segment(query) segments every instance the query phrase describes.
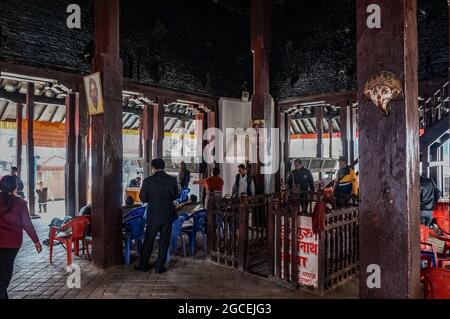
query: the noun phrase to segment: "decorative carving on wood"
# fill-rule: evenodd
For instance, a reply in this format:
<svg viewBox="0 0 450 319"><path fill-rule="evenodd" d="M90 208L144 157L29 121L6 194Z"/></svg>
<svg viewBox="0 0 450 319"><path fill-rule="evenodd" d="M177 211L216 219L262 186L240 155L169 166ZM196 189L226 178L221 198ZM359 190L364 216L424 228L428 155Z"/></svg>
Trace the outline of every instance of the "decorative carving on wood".
<svg viewBox="0 0 450 319"><path fill-rule="evenodd" d="M401 81L399 79L396 75L390 72L386 71L382 71L374 76L366 82L364 89L365 95L382 111L388 116L389 110L388 106L390 102L394 100L403 98L403 93Z"/></svg>

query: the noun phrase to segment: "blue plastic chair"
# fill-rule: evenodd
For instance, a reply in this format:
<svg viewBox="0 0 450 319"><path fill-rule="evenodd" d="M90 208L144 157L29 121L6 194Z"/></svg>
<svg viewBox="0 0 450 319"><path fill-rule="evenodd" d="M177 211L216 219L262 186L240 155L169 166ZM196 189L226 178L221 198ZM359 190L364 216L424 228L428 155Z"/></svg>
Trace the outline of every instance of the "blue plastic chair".
<svg viewBox="0 0 450 319"><path fill-rule="evenodd" d="M125 264L130 266L130 257L133 239L136 242L138 250L139 255L141 254L145 228L145 218L141 215L137 214L137 216L131 217L126 219L123 223L123 238L125 245Z"/></svg>
<svg viewBox="0 0 450 319"><path fill-rule="evenodd" d="M199 231L202 236L203 242L203 246L205 253L205 257L207 252L207 239L205 225L207 214L206 208L195 213L190 217L193 218L193 226L183 227L182 232L187 234L189 239L190 248L190 252L191 256L194 256L196 245L197 234Z"/></svg>
<svg viewBox="0 0 450 319"><path fill-rule="evenodd" d="M125 215L123 217L123 221L126 222L126 221L135 217L139 216L143 217L145 215L146 209L148 207L144 206L140 206L142 207L138 207L130 211Z"/></svg>
<svg viewBox="0 0 450 319"><path fill-rule="evenodd" d="M172 225L171 244L170 244L167 256L166 262L169 262L171 260L171 256L172 250L174 254L177 252L178 247L177 242L178 244L178 238L182 239L181 240L183 252L183 256L186 257L186 250L184 240L182 234L182 229L184 222L190 218L186 213L183 214L177 217L179 218L173 222Z"/></svg>
<svg viewBox="0 0 450 319"><path fill-rule="evenodd" d="M188 188L183 188L180 193L179 197L175 200L180 204L181 203L187 202L189 198L190 189Z"/></svg>

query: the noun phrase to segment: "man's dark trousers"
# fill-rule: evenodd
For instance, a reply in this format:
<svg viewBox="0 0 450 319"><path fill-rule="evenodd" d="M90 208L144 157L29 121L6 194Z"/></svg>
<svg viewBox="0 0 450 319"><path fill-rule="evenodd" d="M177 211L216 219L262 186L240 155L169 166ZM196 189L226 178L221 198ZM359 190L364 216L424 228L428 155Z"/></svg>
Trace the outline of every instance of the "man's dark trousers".
<svg viewBox="0 0 450 319"><path fill-rule="evenodd" d="M159 246L158 256L155 268L157 272L162 271L167 258L168 249L170 244L171 235L172 229L172 224L154 225L147 225L145 235L143 247L140 259L139 268L145 270L150 269L149 260L152 254L155 240L158 233L160 233Z"/></svg>

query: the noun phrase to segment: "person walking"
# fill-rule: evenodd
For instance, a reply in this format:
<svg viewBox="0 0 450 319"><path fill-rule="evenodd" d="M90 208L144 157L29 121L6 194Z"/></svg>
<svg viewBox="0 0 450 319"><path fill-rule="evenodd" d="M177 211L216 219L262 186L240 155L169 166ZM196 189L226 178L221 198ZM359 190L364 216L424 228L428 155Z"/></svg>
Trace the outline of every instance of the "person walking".
<svg viewBox="0 0 450 319"><path fill-rule="evenodd" d="M165 263L170 242L173 221L177 219L174 203L178 194L178 187L176 178L169 175L164 171L165 167L165 162L160 158L152 160L151 164L153 175L144 179L140 194L140 199L142 203L148 203L147 210L147 224L142 252L140 258L139 263L135 268L139 271L150 271L150 267L149 260L153 251L154 242L158 233L160 232L158 257L155 266L155 271L158 273L166 272Z"/></svg>
<svg viewBox="0 0 450 319"><path fill-rule="evenodd" d="M31 220L26 201L14 195L17 189L17 180L16 176L9 175L3 177L0 181L0 299L8 299L7 290L13 274L14 264L15 259L23 241L23 232L24 230L33 242L38 253L42 252L42 247Z"/></svg>

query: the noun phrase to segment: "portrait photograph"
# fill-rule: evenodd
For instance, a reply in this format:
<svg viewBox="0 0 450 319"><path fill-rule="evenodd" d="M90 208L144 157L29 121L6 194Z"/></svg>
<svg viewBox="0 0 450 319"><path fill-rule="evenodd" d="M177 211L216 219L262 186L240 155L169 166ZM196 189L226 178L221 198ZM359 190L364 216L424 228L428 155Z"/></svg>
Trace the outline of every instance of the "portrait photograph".
<svg viewBox="0 0 450 319"><path fill-rule="evenodd" d="M100 72L98 72L84 77L84 83L86 95L88 106L88 111L90 115L96 115L104 113L103 100L101 77Z"/></svg>

